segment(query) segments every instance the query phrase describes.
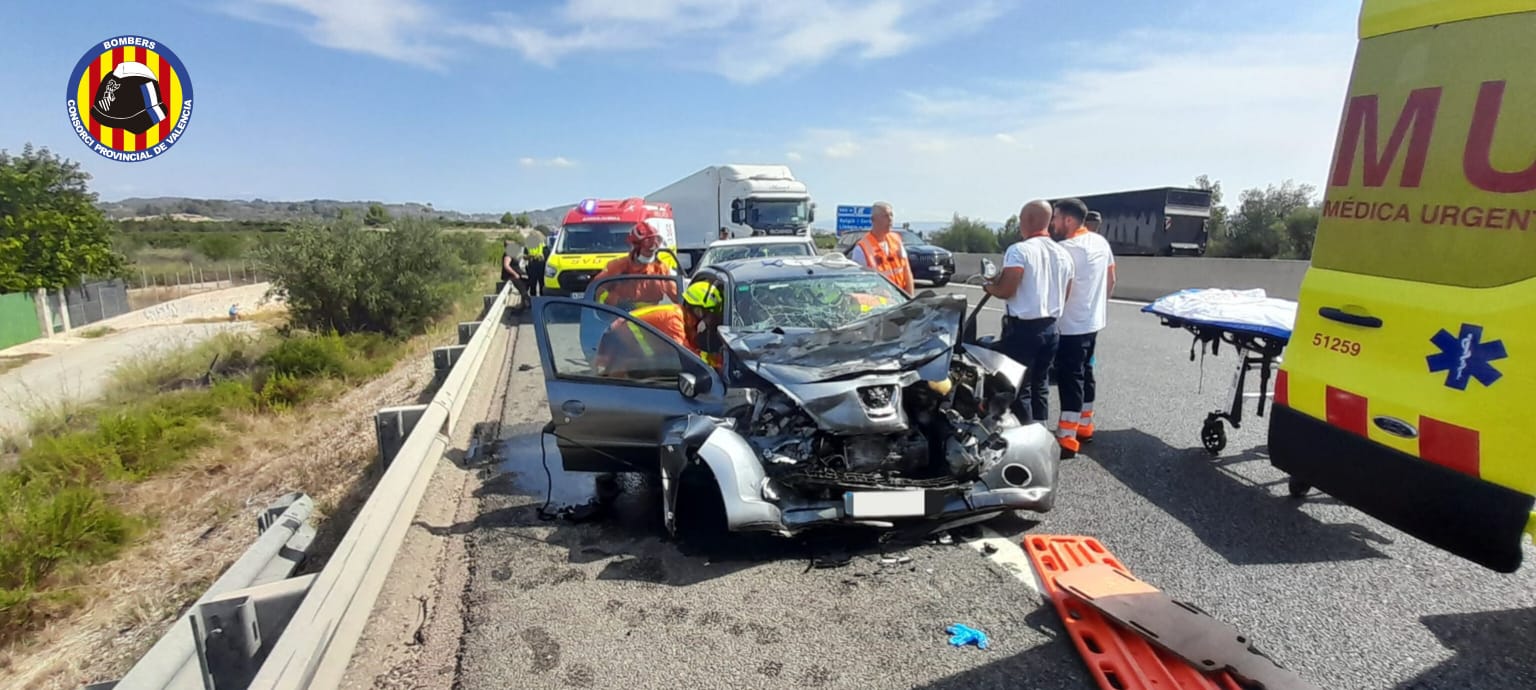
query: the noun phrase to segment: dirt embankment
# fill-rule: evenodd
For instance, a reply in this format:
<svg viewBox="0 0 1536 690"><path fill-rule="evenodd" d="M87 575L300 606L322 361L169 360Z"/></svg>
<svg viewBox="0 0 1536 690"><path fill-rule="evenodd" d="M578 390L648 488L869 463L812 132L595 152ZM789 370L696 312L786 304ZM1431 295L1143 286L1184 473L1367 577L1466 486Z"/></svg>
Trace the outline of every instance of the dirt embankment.
<svg viewBox="0 0 1536 690"><path fill-rule="evenodd" d="M334 399L275 417L252 415L236 420L234 437L172 471L129 488L125 509L155 518L151 533L114 562L91 568L83 580L93 584L79 595L91 602L72 615L54 623L21 645L0 651L0 687L24 689L64 689L122 676L193 600L256 538L255 519L273 499L295 489L313 496L323 522L315 550L322 553L334 545L376 481L377 467L373 414L378 408L423 401L433 379L430 348L443 342L417 342L393 370Z"/></svg>

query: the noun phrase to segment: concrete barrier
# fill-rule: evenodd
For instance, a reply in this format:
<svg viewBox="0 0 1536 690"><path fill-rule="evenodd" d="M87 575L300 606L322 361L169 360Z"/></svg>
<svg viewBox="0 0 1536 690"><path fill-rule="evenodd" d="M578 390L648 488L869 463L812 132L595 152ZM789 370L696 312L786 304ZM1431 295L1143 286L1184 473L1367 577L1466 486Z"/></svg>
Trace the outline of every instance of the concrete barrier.
<svg viewBox="0 0 1536 690"><path fill-rule="evenodd" d="M1115 298L1148 301L1187 288L1264 289L1268 297L1297 300L1301 281L1311 262L1305 261L1215 258L1117 256ZM982 258L991 258L1001 270L1002 255L955 254L956 268L955 280L962 283L966 277L980 273Z"/></svg>

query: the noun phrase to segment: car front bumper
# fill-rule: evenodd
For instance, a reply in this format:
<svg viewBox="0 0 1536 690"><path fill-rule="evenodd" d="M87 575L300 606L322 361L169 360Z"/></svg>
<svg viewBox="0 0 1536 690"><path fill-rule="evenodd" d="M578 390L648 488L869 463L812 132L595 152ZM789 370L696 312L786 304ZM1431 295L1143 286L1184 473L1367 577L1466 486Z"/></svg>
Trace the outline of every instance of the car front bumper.
<svg viewBox="0 0 1536 690"><path fill-rule="evenodd" d="M716 428L698 450L698 456L709 466L721 491L729 531L770 531L787 536L814 527L841 525L891 526L918 523L958 523L983 521L1006 510L1050 511L1054 506L1060 448L1053 434L1041 424L1010 427L1002 432L1008 445L995 460L982 471L981 478L962 490L888 489L892 493L906 494L917 508L905 514L856 514L850 492L870 493L867 489L849 490L833 499L808 499L768 478L758 457L746 440L730 428ZM1010 483L1004 477L1018 478L1017 469L1005 474L1004 469L1011 466L1028 472L1027 480Z"/></svg>
<svg viewBox="0 0 1536 690"><path fill-rule="evenodd" d="M929 281L946 281L955 274L955 264L952 256L918 256L909 258L909 265L915 279Z"/></svg>

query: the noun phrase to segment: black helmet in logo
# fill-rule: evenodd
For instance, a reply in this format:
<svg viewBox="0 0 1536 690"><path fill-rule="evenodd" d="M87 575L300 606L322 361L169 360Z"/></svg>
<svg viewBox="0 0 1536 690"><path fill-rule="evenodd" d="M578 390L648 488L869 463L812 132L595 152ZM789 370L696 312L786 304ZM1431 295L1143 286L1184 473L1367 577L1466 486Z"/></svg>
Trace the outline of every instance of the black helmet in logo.
<svg viewBox="0 0 1536 690"><path fill-rule="evenodd" d="M140 134L168 118L159 97L159 82L154 73L144 64L137 62L125 62L118 65L99 85L95 94L91 109L92 116L103 125Z"/></svg>

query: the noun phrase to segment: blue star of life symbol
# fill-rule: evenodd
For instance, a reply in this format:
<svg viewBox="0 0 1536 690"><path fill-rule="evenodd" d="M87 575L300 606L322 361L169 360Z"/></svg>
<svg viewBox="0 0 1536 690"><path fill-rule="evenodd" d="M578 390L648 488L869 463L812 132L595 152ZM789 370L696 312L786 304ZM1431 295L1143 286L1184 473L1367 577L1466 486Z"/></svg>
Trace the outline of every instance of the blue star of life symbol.
<svg viewBox="0 0 1536 690"><path fill-rule="evenodd" d="M1482 342L1484 327L1468 324L1462 324L1459 338L1442 329L1430 340L1441 352L1426 357L1430 372L1447 372L1444 386L1465 391L1470 380L1475 379L1486 388L1503 376L1490 362L1508 357L1502 341Z"/></svg>

